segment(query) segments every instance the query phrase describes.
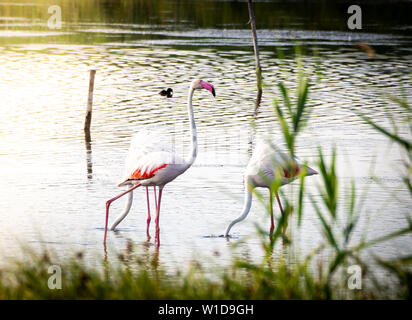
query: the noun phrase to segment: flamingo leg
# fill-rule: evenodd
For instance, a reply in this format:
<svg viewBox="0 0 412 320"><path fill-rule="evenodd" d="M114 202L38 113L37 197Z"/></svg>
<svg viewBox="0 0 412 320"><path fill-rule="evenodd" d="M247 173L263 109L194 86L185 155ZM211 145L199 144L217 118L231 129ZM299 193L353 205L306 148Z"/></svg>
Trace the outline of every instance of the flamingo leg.
<svg viewBox="0 0 412 320"><path fill-rule="evenodd" d="M271 220L270 233L270 237L271 239L273 234L274 228L274 223L273 206L273 194L272 190L269 189L270 195L270 216Z"/></svg>
<svg viewBox="0 0 412 320"><path fill-rule="evenodd" d="M140 186L140 184L137 184L128 189L115 197L111 199L106 202L106 216L105 225L104 240L104 244L106 243L107 229L108 224L109 208L111 203L116 200L123 196L132 191Z"/></svg>
<svg viewBox="0 0 412 320"><path fill-rule="evenodd" d="M162 187L159 187L159 191L158 202L157 206L155 223L156 225L156 237L157 247L159 247L160 243L160 229L159 225L160 213L160 208L162 193Z"/></svg>
<svg viewBox="0 0 412 320"><path fill-rule="evenodd" d="M155 209L157 213L158 202L157 204L157 199L156 186L154 186L154 193L155 205Z"/></svg>
<svg viewBox="0 0 412 320"><path fill-rule="evenodd" d="M154 195L155 209L156 215L157 213L158 204L157 197L156 186L153 186L154 191ZM149 237L148 240L149 241L150 241Z"/></svg>
<svg viewBox="0 0 412 320"><path fill-rule="evenodd" d="M279 198L278 194L276 194L277 201L282 215L283 220L284 219L283 223L283 227L282 230L283 234L285 234L287 225L286 216L285 218L281 202Z"/></svg>
<svg viewBox="0 0 412 320"><path fill-rule="evenodd" d="M146 188L147 204L148 215L147 216L147 228L146 232L147 236L147 241L150 241L150 235L149 231L151 219L150 209L149 192L147 185Z"/></svg>

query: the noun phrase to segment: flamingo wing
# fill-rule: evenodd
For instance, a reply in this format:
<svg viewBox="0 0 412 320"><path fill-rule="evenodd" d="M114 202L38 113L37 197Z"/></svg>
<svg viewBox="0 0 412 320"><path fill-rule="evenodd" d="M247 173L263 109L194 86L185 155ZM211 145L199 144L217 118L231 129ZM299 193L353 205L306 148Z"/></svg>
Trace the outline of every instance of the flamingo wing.
<svg viewBox="0 0 412 320"><path fill-rule="evenodd" d="M175 153L173 145L164 142L161 137L146 130L143 130L133 136L126 160L125 170L125 174L122 182L118 184L118 186L125 185L130 180L142 180L151 178L156 175L157 172L171 164L182 163L185 161Z"/></svg>
<svg viewBox="0 0 412 320"><path fill-rule="evenodd" d="M274 179L276 174L276 170L280 169L282 174L284 178L293 178L298 172L295 168L294 163L296 163L296 160L294 160L287 154L281 151L274 145L267 141L260 140L256 145L255 149L248 165L247 172L252 175L258 176L263 175L270 179Z"/></svg>

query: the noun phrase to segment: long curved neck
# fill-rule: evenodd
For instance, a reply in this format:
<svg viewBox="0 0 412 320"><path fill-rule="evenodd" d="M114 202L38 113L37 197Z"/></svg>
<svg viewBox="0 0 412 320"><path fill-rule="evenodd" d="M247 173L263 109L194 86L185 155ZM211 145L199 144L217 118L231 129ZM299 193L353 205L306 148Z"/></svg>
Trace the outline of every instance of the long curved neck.
<svg viewBox="0 0 412 320"><path fill-rule="evenodd" d="M244 205L243 206L241 215L230 223L230 224L227 228L225 234L225 238L229 235L231 228L237 223L245 219L247 216L250 210L252 202L252 187L249 183L247 177L246 176L245 180Z"/></svg>
<svg viewBox="0 0 412 320"><path fill-rule="evenodd" d="M190 123L191 137L192 135L190 157L188 161L187 162L187 166L190 167L194 162L197 156L197 137L196 124L195 124L193 108L192 102L194 91L192 85L189 89L188 100L188 114Z"/></svg>

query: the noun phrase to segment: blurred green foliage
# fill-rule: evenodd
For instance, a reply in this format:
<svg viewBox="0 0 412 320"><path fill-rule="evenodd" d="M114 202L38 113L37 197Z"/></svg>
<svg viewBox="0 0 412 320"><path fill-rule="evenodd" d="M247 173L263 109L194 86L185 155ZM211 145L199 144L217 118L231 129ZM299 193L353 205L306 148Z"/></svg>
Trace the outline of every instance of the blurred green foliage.
<svg viewBox="0 0 412 320"><path fill-rule="evenodd" d="M47 21L49 15L47 11L48 5L61 5L63 21L73 23L83 22L96 23L123 23L161 25L184 25L196 28L249 28L247 1L189 0L36 0L30 1L30 4L23 6L17 5L28 1L18 0L12 2L8 0L0 0L0 17L23 17ZM337 30L348 31L347 24L347 8L353 1L315 1L299 0L297 1L254 1L254 6L257 28L324 30ZM412 4L407 1L358 1L362 6L363 11L367 13L363 20L364 28L386 33L394 31L392 27L396 21L397 26L410 25L410 11ZM396 32L407 32L401 28L397 28Z"/></svg>

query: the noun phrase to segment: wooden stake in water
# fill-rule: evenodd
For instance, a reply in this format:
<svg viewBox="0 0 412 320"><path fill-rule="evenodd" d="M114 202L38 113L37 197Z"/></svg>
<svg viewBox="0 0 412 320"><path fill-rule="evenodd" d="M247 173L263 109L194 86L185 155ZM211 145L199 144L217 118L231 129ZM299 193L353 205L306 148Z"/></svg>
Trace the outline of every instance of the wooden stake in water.
<svg viewBox="0 0 412 320"><path fill-rule="evenodd" d="M92 115L93 94L94 88L94 82L96 71L97 70L90 70L89 88L86 114L84 127L85 137L86 152L87 168L88 175L87 176L90 180L92 177L92 160L91 139L90 130Z"/></svg>
<svg viewBox="0 0 412 320"><path fill-rule="evenodd" d="M257 41L256 27L255 23L255 19L252 0L248 0L249 21L251 25L253 40L255 59L256 67L257 83L257 87L258 91L256 103L256 110L259 106L261 101L262 93L262 78L260 62L259 53L259 49Z"/></svg>
<svg viewBox="0 0 412 320"><path fill-rule="evenodd" d="M92 116L93 93L94 89L94 82L96 71L97 70L90 70L90 75L89 86L88 97L86 115L84 127L84 129L86 136L86 141L88 136L90 140L90 128Z"/></svg>

